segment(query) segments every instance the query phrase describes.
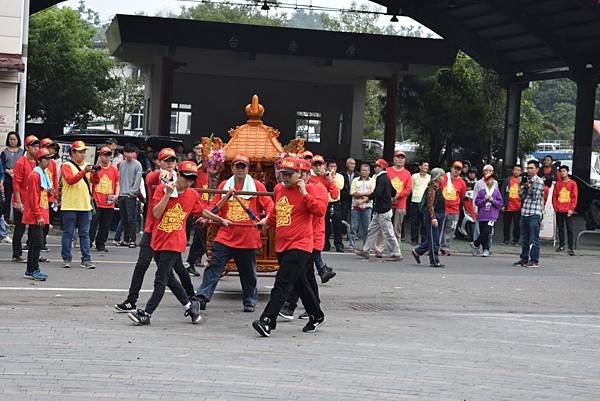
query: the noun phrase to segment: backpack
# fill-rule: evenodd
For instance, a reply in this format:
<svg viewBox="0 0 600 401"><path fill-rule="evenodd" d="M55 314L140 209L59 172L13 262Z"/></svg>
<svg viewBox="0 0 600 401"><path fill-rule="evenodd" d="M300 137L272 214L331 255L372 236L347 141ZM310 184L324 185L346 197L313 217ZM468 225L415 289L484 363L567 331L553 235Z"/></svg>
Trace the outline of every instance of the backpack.
<svg viewBox="0 0 600 401"><path fill-rule="evenodd" d="M427 208L427 196L429 189L429 187L427 187L423 194L421 201L419 203L418 208L419 212L424 213L426 212Z"/></svg>

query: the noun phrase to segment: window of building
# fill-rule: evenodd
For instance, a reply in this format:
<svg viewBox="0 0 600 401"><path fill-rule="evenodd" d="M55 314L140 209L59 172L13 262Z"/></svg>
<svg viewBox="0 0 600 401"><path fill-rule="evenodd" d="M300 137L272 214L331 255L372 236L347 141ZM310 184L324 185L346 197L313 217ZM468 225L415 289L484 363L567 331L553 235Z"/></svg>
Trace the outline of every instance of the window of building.
<svg viewBox="0 0 600 401"><path fill-rule="evenodd" d="M171 110L170 133L178 135L189 135L191 132L191 127L192 107L190 104L174 103L173 102Z"/></svg>
<svg viewBox="0 0 600 401"><path fill-rule="evenodd" d="M139 109L131 114L130 130L134 130L139 131L143 130L144 122L144 114L143 109Z"/></svg>
<svg viewBox="0 0 600 401"><path fill-rule="evenodd" d="M318 112L314 112L298 111L296 115L296 137L305 139L308 142L316 143L320 143L321 130L322 120L322 114Z"/></svg>

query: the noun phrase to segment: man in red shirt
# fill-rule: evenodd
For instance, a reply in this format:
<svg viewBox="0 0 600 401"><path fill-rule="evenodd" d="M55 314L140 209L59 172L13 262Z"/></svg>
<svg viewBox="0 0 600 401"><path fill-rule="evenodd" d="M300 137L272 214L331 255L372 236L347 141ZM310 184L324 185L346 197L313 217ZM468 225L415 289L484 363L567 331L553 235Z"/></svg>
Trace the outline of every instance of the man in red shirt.
<svg viewBox="0 0 600 401"><path fill-rule="evenodd" d="M505 203L502 209L503 213L503 222L504 244L508 245L510 241L511 231L511 224L513 228L512 232L513 236L513 245L517 245L520 240L520 220L521 200L520 196L522 167L519 165L515 165L512 172L512 176L505 178L501 192Z"/></svg>
<svg viewBox="0 0 600 401"><path fill-rule="evenodd" d="M53 191L52 183L45 172L52 157L51 153L46 149L41 149L36 152L35 157L37 165L30 174L27 179L27 190L28 192L24 206L24 212L21 223L29 225L28 232L29 247L27 261L27 267L24 277L30 279L38 281L45 281L48 276L39 269L40 254L43 244L43 230L44 226L49 224L49 204L48 197Z"/></svg>
<svg viewBox="0 0 600 401"><path fill-rule="evenodd" d="M450 249L455 233L459 218L462 201L466 195L466 185L461 176L463 166L462 162L457 160L452 163L450 172L445 175L441 185L443 195L445 200L445 210L446 216L442 230L441 245L441 254L445 256L450 256Z"/></svg>
<svg viewBox="0 0 600 401"><path fill-rule="evenodd" d="M574 256L574 234L573 229L572 216L577 206L578 198L578 188L576 182L569 178L569 170L568 166L559 166L559 173L560 179L556 183L553 192L553 197L552 201L554 209L556 213L556 222L558 231L559 245L555 251L559 252L563 251L565 243L565 224L567 229L568 253L570 256Z"/></svg>
<svg viewBox="0 0 600 401"><path fill-rule="evenodd" d="M168 184L175 183L177 179L176 166L176 152L171 148L163 148L158 155L158 161L160 169L148 173L145 179L147 190L147 198L149 203L143 235L140 244L140 248L137 261L132 276L130 286L127 297L123 302L114 306L115 312L130 312L136 310L136 305L146 272L149 267L153 257L157 260L154 251L151 247L152 235L155 223L155 219L152 212L154 194L160 184ZM179 259L173 268L180 279L181 284L189 297L195 297L194 288L188 273L182 264Z"/></svg>
<svg viewBox="0 0 600 401"><path fill-rule="evenodd" d="M395 151L393 165L386 170L388 176L393 186L396 191L396 195L392 202L393 220L394 232L399 245L401 242L403 221L405 216L406 216L407 198L412 188L412 174L405 168L406 158L406 154L402 151ZM380 249L383 247L376 247Z"/></svg>
<svg viewBox="0 0 600 401"><path fill-rule="evenodd" d="M151 247L154 251L157 264L157 270L154 282L154 290L144 309L140 309L127 315L137 325L149 325L152 314L160 304L167 286L182 304L186 311L184 316L190 316L193 324L199 323L201 319L199 303L196 299L190 298L178 280L174 277L173 270L176 264L183 266L181 255L187 247L186 226L189 215L197 216L201 215L205 205L199 198L198 193L191 188L197 177L197 165L189 160L179 163L178 170L179 174L175 182L159 185L154 193L150 209L155 221L152 233Z"/></svg>
<svg viewBox="0 0 600 401"><path fill-rule="evenodd" d="M314 245L313 230L313 218L322 218L322 208L321 203L315 195L315 189L308 185L302 180L300 171L301 167L299 159L287 158L282 161L281 166L282 182L276 185L274 189L275 205L275 213L270 215L267 224L275 226L275 245L278 256L279 267L269 301L259 319L254 321L252 326L261 336L268 337L271 331L275 329L278 314L293 288L298 292L310 317L308 322L303 329L304 332L315 332L320 325L325 324L325 317L320 307L318 298L308 282L306 270L309 264Z"/></svg>
<svg viewBox="0 0 600 401"><path fill-rule="evenodd" d="M59 192L57 167L55 159L59 158L59 146L49 138L43 138L40 142L40 149L45 148L49 151L51 158L45 171L51 183L54 190L48 194L48 200L50 207L51 217L53 214L52 206L56 201ZM42 251L49 252L47 245L47 236L49 232L50 223L43 228L43 242ZM48 259L42 257L39 261L48 261Z"/></svg>
<svg viewBox="0 0 600 401"><path fill-rule="evenodd" d="M119 173L116 167L111 165L112 152L110 148L105 146L99 150L99 164L93 168L91 177L92 189L92 196L96 203L96 214L93 216L90 231L90 242L95 244L97 250L101 252L107 252L105 245L107 240L110 227L113 217L115 207L115 203L118 198L119 190Z"/></svg>
<svg viewBox="0 0 600 401"><path fill-rule="evenodd" d="M260 196L246 195L230 196L220 209L216 209L216 205L221 201L223 195L217 194L204 214L209 219L222 223L212 244L211 260L210 264L204 271L202 282L196 293L201 310L205 309L207 303L211 300L217 285L229 260L233 259L236 264L242 288L242 299L244 307L244 312L254 312L258 296L257 289L256 260L257 250L262 247L261 235L257 225L263 225L273 211L273 202L270 196ZM243 154L238 154L233 158L231 167L233 176L219 184L218 189L226 190L233 194L237 191L266 192L265 186L260 182L254 179L248 174L250 162L247 156ZM259 221L260 217L264 212L267 216Z"/></svg>
<svg viewBox="0 0 600 401"><path fill-rule="evenodd" d="M39 149L39 139L33 135L29 135L24 139L25 153L15 164L13 171L13 194L12 199L14 214L14 228L12 248L13 252L12 258L13 262L26 263L27 259L22 256L22 238L25 231L25 225L22 221L24 210L24 205L27 204L28 191L27 186L28 182L28 178L36 165L35 155Z"/></svg>

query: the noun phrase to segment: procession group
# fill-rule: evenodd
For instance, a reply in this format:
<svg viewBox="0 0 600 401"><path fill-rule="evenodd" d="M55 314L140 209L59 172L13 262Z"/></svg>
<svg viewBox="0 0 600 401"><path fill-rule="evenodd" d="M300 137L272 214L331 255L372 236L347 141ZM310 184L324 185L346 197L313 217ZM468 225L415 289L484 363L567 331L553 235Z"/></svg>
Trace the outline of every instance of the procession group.
<svg viewBox="0 0 600 401"><path fill-rule="evenodd" d="M490 165L484 166L482 179L477 179L477 170L462 161L453 161L449 173L438 167L430 171L428 162L420 162L416 173L406 169L406 153L395 151L392 166L382 159L375 161L373 176L369 164L363 163L357 173L355 159L346 160L346 170L338 172L337 164L309 151L296 155L289 155L279 162L276 169L277 183L269 196L264 184L252 178L249 172L251 162L245 154L238 154L231 161L231 177L221 182L212 198L204 189L208 187L208 176L203 167L201 142L194 142L192 158L178 163L175 151L170 148L161 149L155 161L157 168L145 172L137 158L137 149L131 144L125 145L122 156L116 153L116 141L110 141L98 150L98 162L94 165L85 162L88 147L81 140L71 143L68 158L57 168L58 147L51 139L26 136L20 156L19 138L13 133L7 137L7 148L2 154L2 171L9 180L8 215L5 206L0 222L0 235L12 208L15 227L12 241L14 262L26 263L25 278L44 282L49 276L39 268L50 224L50 214L59 210L62 221L61 254L64 268L71 268L73 237L78 232L82 268L94 269L90 254L91 243L104 252L115 206L119 207L124 237L123 245L139 250L127 298L114 306L117 312L126 312L135 325L148 325L168 286L194 324L201 321L200 310L205 310L230 259L235 260L241 283L244 312L254 312L257 301L256 255L261 245L261 231L270 225L275 231L275 245L279 266L269 300L260 317L251 324L260 335L269 336L276 327L277 319L292 320L298 301L302 301L305 311L299 318L307 319L303 332L313 332L325 322L314 272L315 267L323 284L336 276L335 271L323 262L322 251L331 249L329 238L333 234L335 251L344 252L343 235L347 235L350 249L362 258L378 257L391 262L403 260L399 245L402 238L405 216L409 215L412 255L419 264L426 253L432 267L443 267L439 255L448 256L463 206L469 190L477 213L477 222L471 247L474 255L488 256L494 224L503 212L506 225L513 224L513 243L521 243L522 251L517 266L539 267L539 225L548 181L555 181L553 200L559 224L560 248L564 248L564 225L567 226L569 253L573 252L572 215L577 203L577 188L564 165L557 171L545 163L541 171L538 161L528 161L526 175L516 166L500 188ZM204 271L201 285L195 290L189 275L200 275L193 266L206 252L206 226L216 224L219 228L212 243L210 263ZM153 291L144 308L138 308L137 302L145 274L154 258L157 265ZM141 192L147 206L141 241L136 243L136 206ZM187 248L191 228L194 232L186 267L181 257ZM27 258L23 258L22 237L28 225ZM361 232L364 239L362 248L356 245ZM505 241L510 241L510 230L505 227Z"/></svg>

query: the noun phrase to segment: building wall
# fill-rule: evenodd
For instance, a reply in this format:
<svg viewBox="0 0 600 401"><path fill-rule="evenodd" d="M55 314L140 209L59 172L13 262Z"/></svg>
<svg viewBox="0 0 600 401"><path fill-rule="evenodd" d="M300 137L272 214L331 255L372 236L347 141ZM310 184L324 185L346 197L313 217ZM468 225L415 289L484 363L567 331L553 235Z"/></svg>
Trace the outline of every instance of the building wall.
<svg viewBox="0 0 600 401"><path fill-rule="evenodd" d="M181 136L187 143L212 133L228 141L228 130L244 123L247 118L244 111L245 106L250 102L252 95L257 94L266 111L263 120L266 124L278 129L281 133L279 140L285 145L295 137L296 125L296 111L318 112L322 114L321 143L308 143L304 146L312 151L334 158L346 158L350 153L351 137L362 138L362 124L357 124L356 130L360 130L359 134L352 135L353 110L355 101L364 105L364 92L358 91L358 95L362 95L362 99L355 99L355 87L361 88L361 84L353 85L311 83L242 78L232 78L203 75L175 73L173 102L192 104L192 135L188 138ZM338 140L340 114L344 114L341 135L341 144Z"/></svg>
<svg viewBox="0 0 600 401"><path fill-rule="evenodd" d="M0 7L0 53L9 54L21 54L22 46L22 24L23 0L2 0ZM19 76L17 72L0 72L0 144L3 145L7 133L16 129L16 116L17 92Z"/></svg>

